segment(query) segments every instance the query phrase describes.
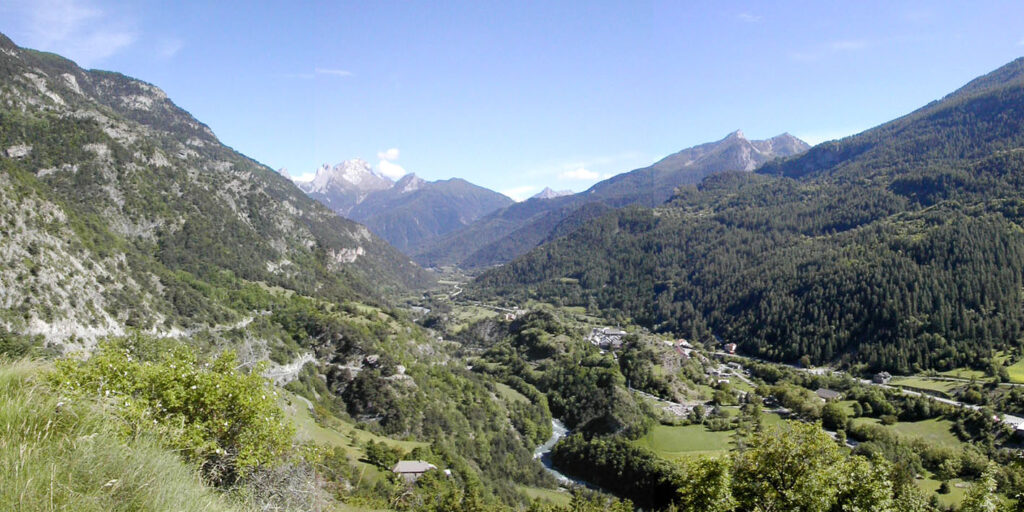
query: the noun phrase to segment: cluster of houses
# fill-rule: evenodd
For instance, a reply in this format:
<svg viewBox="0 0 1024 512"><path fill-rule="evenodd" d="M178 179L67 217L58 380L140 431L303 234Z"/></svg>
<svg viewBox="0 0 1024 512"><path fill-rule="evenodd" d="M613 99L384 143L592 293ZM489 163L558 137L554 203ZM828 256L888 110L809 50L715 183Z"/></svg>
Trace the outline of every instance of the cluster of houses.
<svg viewBox="0 0 1024 512"><path fill-rule="evenodd" d="M670 344L680 357L685 361L690 357L694 349L693 345L684 339L678 339L673 342L669 341L666 343Z"/></svg>
<svg viewBox="0 0 1024 512"><path fill-rule="evenodd" d="M616 350L620 349L623 343L623 339L627 333L620 329L606 327L602 328L596 328L592 329L586 340L599 348L606 350Z"/></svg>
<svg viewBox="0 0 1024 512"><path fill-rule="evenodd" d="M743 368L741 364L737 362L728 362L730 363L720 365L716 368L707 369L707 374L714 379L717 384L726 384L730 383L729 377L742 372Z"/></svg>

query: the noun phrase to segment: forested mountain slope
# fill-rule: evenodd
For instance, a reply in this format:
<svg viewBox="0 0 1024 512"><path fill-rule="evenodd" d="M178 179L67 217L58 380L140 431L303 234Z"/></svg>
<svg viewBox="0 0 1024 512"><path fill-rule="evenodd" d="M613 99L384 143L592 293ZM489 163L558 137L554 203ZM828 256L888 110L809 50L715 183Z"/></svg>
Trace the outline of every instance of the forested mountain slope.
<svg viewBox="0 0 1024 512"><path fill-rule="evenodd" d="M746 353L793 362L806 355L814 362L844 361L904 372L985 363L996 350L1017 347L1024 323L1024 229L1024 110L1024 80L1019 60L916 112L855 136L817 146L804 156L766 165L756 173L730 173L709 177L697 187L684 188L667 206L652 210L635 208L614 212L477 279L475 294L532 295L615 312L657 329L736 342Z"/></svg>
<svg viewBox="0 0 1024 512"><path fill-rule="evenodd" d="M598 209L597 202L607 209L630 205L657 206L669 199L677 186L696 183L710 174L731 170L750 171L769 161L802 153L810 146L787 133L766 140L748 140L739 130L720 140L703 144L674 153L647 167L620 174L600 182L578 194L545 199L533 198L497 211L413 253L418 261L425 265L456 264L464 268L481 268L503 263L523 254L552 237L557 228L576 227L589 220Z"/></svg>
<svg viewBox="0 0 1024 512"><path fill-rule="evenodd" d="M116 73L84 70L56 55L19 48L0 35L0 290L0 328L15 332L46 335L50 339L87 338L122 332L126 325L161 332L196 324L234 319L237 309L212 292L212 286L255 280L311 295L336 299L360 297L378 301L380 291L428 284L430 276L364 227L341 218L308 197L277 173L221 144L210 129L173 104L157 87Z"/></svg>

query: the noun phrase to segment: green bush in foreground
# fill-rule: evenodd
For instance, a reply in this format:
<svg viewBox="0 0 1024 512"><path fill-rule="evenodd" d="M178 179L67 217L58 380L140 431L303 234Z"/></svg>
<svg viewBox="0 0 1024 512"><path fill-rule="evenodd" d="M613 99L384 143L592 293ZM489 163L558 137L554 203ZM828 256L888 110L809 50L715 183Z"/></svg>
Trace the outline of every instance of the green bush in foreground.
<svg viewBox="0 0 1024 512"><path fill-rule="evenodd" d="M202 362L191 348L181 344L163 345L158 341L137 335L102 341L88 360L63 359L57 362L57 368L50 379L60 391L71 397L101 397L123 421L124 433L130 435L142 431L157 431L165 444L201 466L206 476L216 483L228 483L258 466L276 461L291 444L293 428L275 402L276 393L256 368L249 373L240 372L233 352L226 352L209 362Z"/></svg>
<svg viewBox="0 0 1024 512"><path fill-rule="evenodd" d="M67 510L86 512L112 512L150 510L214 512L235 510L220 496L202 483L197 472L169 450L163 449L148 435L126 440L116 429L117 421L91 400L64 402L46 383L36 383L34 377L46 370L40 363L0 361L0 510L34 511Z"/></svg>

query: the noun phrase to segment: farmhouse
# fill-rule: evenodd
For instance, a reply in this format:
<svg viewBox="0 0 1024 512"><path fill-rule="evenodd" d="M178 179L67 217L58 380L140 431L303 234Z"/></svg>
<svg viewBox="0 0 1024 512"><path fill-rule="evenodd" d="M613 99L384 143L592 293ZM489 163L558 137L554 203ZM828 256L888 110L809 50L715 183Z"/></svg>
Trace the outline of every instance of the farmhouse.
<svg viewBox="0 0 1024 512"><path fill-rule="evenodd" d="M433 464L420 460L404 460L396 463L392 470L407 482L414 482L421 476L428 471L438 469Z"/></svg>
<svg viewBox="0 0 1024 512"><path fill-rule="evenodd" d="M877 373L873 376L872 381L876 384L888 384L892 377L891 373L884 371Z"/></svg>
<svg viewBox="0 0 1024 512"><path fill-rule="evenodd" d="M818 388L815 393L820 399L826 402L829 402L841 399L842 395L838 392L824 388Z"/></svg>

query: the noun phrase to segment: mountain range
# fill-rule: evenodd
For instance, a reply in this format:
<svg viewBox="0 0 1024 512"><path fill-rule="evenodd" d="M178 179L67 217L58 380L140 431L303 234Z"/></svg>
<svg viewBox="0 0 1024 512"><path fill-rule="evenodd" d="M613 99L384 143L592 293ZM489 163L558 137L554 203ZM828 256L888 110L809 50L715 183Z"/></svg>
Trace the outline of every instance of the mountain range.
<svg viewBox="0 0 1024 512"><path fill-rule="evenodd" d="M443 237L411 255L424 266L456 265L467 269L487 267L506 262L610 209L631 205L657 206L669 199L676 187L699 182L710 174L731 170L750 171L771 160L800 154L810 148L806 143L786 133L766 140L748 140L741 131L735 131L721 140L692 147L668 156L647 167L620 174L600 182L580 193L555 197L537 197L505 207Z"/></svg>
<svg viewBox="0 0 1024 512"><path fill-rule="evenodd" d="M633 319L651 328L699 339L733 341L745 352L774 360L859 364L900 373L913 373L923 368L984 367L998 351L1017 350L1024 326L1024 195L1024 59L1019 59L912 113L856 135L816 146L800 156L767 162L753 172L730 172L709 176L697 185L681 186L669 203L653 209L636 207L607 212L516 260L479 277L471 293L559 301Z"/></svg>
<svg viewBox="0 0 1024 512"><path fill-rule="evenodd" d="M13 468L0 488L1 509L63 508L238 510L624 510L936 510L919 490L972 480L960 510L991 510L1024 494L1013 424L1024 411L1024 397L1010 380L1024 344L1024 63L1021 58L910 114L845 139L809 147L789 134L752 142L739 131L566 196L547 190L521 204L458 179L428 183L411 174L392 182L358 159L323 168L301 185L222 144L211 129L174 104L158 87L116 73L83 69L59 56L18 47L0 34L0 356L0 414L8 420L0 454ZM374 232L380 233L428 263L489 268L469 282L440 282ZM724 380L713 354L729 342L738 344L737 381ZM542 462L601 488L567 495ZM874 387L856 379L883 370L912 378ZM897 389L922 383L951 398L940 401ZM792 413L786 420L752 400L764 394ZM848 404L820 402L822 388L844 391ZM49 362L30 359L79 349L89 352ZM399 460L424 470L394 475ZM714 440L680 448L679 436ZM841 445L848 432L858 443L851 452ZM821 362L837 372L802 371Z"/></svg>
<svg viewBox="0 0 1024 512"><path fill-rule="evenodd" d="M175 105L158 87L117 73L85 70L57 55L20 48L0 35L0 231L0 329L43 336L51 340L88 340L132 327L164 333L241 316L219 294L218 287L237 288L248 282L259 282L319 297L379 299L384 291L430 285L432 277L363 226L339 216L310 198L281 175L223 145L209 128Z"/></svg>
<svg viewBox="0 0 1024 512"><path fill-rule="evenodd" d="M364 224L395 247L406 252L414 252L422 245L467 225L489 213L513 203L511 199L501 194L457 178L429 182L421 179L414 174L407 174L396 182L376 172L364 160L354 159L332 166L325 165L319 168L310 182L296 182L303 191L341 215Z"/></svg>

